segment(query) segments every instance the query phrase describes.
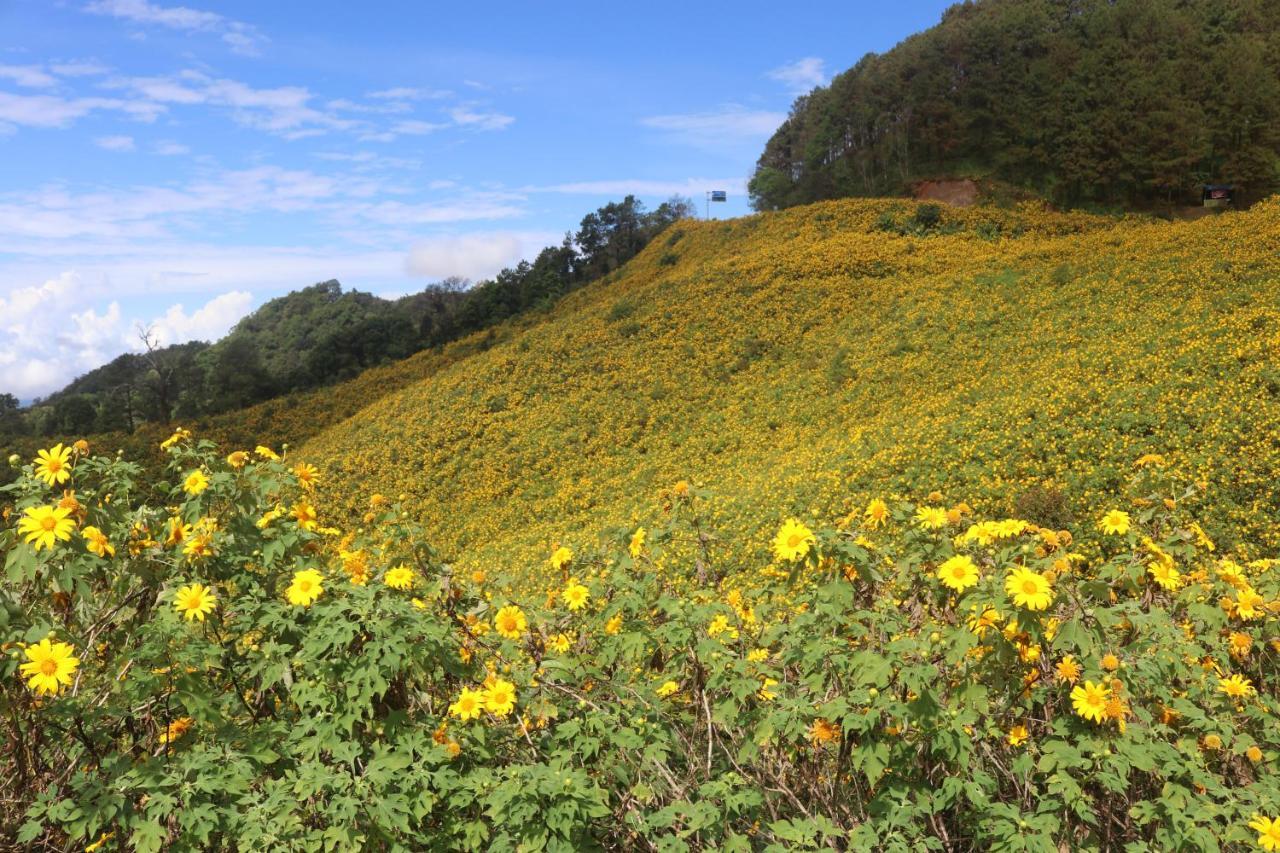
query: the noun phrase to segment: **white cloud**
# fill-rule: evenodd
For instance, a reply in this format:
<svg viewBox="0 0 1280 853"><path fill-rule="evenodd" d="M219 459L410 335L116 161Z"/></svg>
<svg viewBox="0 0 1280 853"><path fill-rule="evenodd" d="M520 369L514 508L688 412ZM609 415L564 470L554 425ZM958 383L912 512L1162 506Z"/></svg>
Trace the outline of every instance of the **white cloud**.
<svg viewBox="0 0 1280 853"><path fill-rule="evenodd" d="M233 52L249 55L257 55L266 39L256 28L249 24L229 19L217 13L179 6L164 6L142 0L93 0L84 7L86 12L118 18L135 24L154 25L186 32L204 32L217 33Z"/></svg>
<svg viewBox="0 0 1280 853"><path fill-rule="evenodd" d="M487 112L479 111L467 106L460 106L449 110L449 114L455 123L461 126L470 127L480 130L499 130L504 129L516 120L513 117L494 112Z"/></svg>
<svg viewBox="0 0 1280 853"><path fill-rule="evenodd" d="M170 140L162 140L155 143L153 147L154 153L163 156L176 156L186 154L190 152L189 147L180 143Z"/></svg>
<svg viewBox="0 0 1280 853"><path fill-rule="evenodd" d="M113 111L122 112L140 121L152 121L164 110L163 106L154 103L108 98L66 98L48 95L18 95L0 91L0 121L22 126L46 128L59 128L68 126L78 119L97 111Z"/></svg>
<svg viewBox="0 0 1280 853"><path fill-rule="evenodd" d="M0 79L7 79L20 86L31 88L45 88L54 86L56 82L55 78L38 67L32 66L0 65Z"/></svg>
<svg viewBox="0 0 1280 853"><path fill-rule="evenodd" d="M647 117L640 120L642 125L665 132L676 140L699 146L717 147L726 143L737 143L768 138L787 117L783 113L748 109L739 105L730 104L712 112L662 115Z"/></svg>
<svg viewBox="0 0 1280 853"><path fill-rule="evenodd" d="M767 72L766 76L782 83L794 94L804 94L819 86L826 85L827 79L824 69L824 60L817 57L805 57L783 65Z"/></svg>
<svg viewBox="0 0 1280 853"><path fill-rule="evenodd" d="M391 200L359 205L346 205L350 214L375 223L404 227L482 220L494 220L520 216L526 211L516 204L518 197L497 195L468 197L442 202L404 202Z"/></svg>
<svg viewBox="0 0 1280 853"><path fill-rule="evenodd" d="M366 95L371 99L401 101L432 99L438 99L450 97L453 93L448 90L441 90L407 87L396 87L388 89L370 92Z"/></svg>
<svg viewBox="0 0 1280 853"><path fill-rule="evenodd" d="M161 344L166 345L196 340L213 341L225 335L236 322L249 313L254 301L252 293L236 290L217 296L190 314L186 313L182 304L174 304L162 315L149 323Z"/></svg>
<svg viewBox="0 0 1280 853"><path fill-rule="evenodd" d="M503 268L513 265L523 258L531 258L546 245L559 242L562 235L552 232L495 231L433 237L420 241L414 245L404 263L407 274L435 279L457 276L477 280L491 277Z"/></svg>
<svg viewBox="0 0 1280 853"><path fill-rule="evenodd" d="M136 150L134 140L131 136L123 135L114 135L95 138L94 142L97 146L106 150L118 152L128 152Z"/></svg>
<svg viewBox="0 0 1280 853"><path fill-rule="evenodd" d="M72 379L107 362L126 351L138 349L139 344L133 332L134 325L115 300L103 307L85 304L86 281L77 271L66 271L40 285L18 288L0 299L0 392L13 393L24 401L57 390ZM219 337L250 309L253 299L248 292L235 291L219 295L188 315L180 304L172 307L157 318L137 318L141 323L153 325L166 343ZM67 305L84 306L83 310L68 312Z"/></svg>
<svg viewBox="0 0 1280 853"><path fill-rule="evenodd" d="M435 131L447 128L448 124L434 123L417 120L405 120L398 122L392 126L392 132L397 134L412 135L425 135Z"/></svg>
<svg viewBox="0 0 1280 853"><path fill-rule="evenodd" d="M110 70L107 66L92 60L76 61L51 64L50 69L59 76L68 77L96 76L108 73Z"/></svg>

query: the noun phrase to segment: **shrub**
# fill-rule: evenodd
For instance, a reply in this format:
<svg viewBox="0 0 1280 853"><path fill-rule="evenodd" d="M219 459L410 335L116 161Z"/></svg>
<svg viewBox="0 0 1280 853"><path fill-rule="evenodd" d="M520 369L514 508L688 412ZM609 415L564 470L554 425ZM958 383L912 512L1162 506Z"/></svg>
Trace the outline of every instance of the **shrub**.
<svg viewBox="0 0 1280 853"><path fill-rule="evenodd" d="M180 430L168 444L168 483L150 498L135 491L133 462L67 451L63 482L38 480L34 465L3 491L12 502L2 536L8 584L4 587L5 830L9 844L57 848L98 843L141 850L498 849L840 847L856 849L1219 849L1252 843L1260 819L1280 816L1278 562L1239 562L1219 552L1178 501L1147 490L1160 479L1140 468L1128 513L1104 506L1074 536L1015 519L978 520L966 504L872 502L832 527L785 521L767 567L720 565L710 496L684 482L658 492L660 508L645 526L615 531L603 548L557 546L532 586L507 593L484 572L460 573L438 559L402 506L373 494L345 533L316 519L311 494L317 472L265 449L224 459ZM32 691L20 660L43 661L45 639L70 645L79 666L64 661L46 695ZM57 508L47 548L38 519Z"/></svg>

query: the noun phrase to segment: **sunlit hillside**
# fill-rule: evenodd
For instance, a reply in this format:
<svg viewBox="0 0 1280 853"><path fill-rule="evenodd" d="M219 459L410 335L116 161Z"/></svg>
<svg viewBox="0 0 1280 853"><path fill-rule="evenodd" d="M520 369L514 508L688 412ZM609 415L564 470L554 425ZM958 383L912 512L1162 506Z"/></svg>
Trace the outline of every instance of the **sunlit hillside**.
<svg viewBox="0 0 1280 853"><path fill-rule="evenodd" d="M731 221L682 224L609 280L567 298L555 311L481 349L473 339L449 355L414 358L384 375L416 371L416 381L306 443L302 454L326 468L325 496L332 509L360 509L372 493L403 494L446 553L461 563L520 575L559 542L585 543L652 510L658 491L682 479L714 492L719 522L765 561L766 540L784 514L835 516L875 495L941 492L947 501L967 500L989 511L1068 516L1113 498L1143 454L1161 453L1182 477L1204 481L1222 535L1280 545L1275 494L1280 382L1272 357L1280 337L1280 203L1192 223L1115 219L1039 211L947 210L938 225L917 222L915 205L886 201L839 201Z"/></svg>

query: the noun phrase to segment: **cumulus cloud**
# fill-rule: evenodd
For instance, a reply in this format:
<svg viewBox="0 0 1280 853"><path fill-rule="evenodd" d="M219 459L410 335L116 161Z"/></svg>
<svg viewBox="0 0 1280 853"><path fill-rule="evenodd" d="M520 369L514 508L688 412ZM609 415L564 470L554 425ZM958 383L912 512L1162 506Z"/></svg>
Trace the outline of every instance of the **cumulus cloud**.
<svg viewBox="0 0 1280 853"><path fill-rule="evenodd" d="M614 179L574 182L523 188L528 192L545 192L582 195L621 196L632 194L637 196L664 197L675 195L694 197L697 201L708 189L725 190L733 194L744 195L746 191L746 181L740 178L690 178L682 180Z"/></svg>
<svg viewBox="0 0 1280 853"><path fill-rule="evenodd" d="M767 72L766 76L784 84L793 94L804 94L819 86L826 85L827 79L824 69L824 60L817 57L805 57L783 65Z"/></svg>
<svg viewBox="0 0 1280 853"><path fill-rule="evenodd" d="M83 8L89 13L113 17L141 25L153 25L180 31L217 33L233 52L249 55L257 55L266 39L255 27L246 23L229 19L217 13L180 6L164 6L142 0L93 0Z"/></svg>
<svg viewBox="0 0 1280 853"><path fill-rule="evenodd" d="M7 122L15 125L44 128L56 128L67 127L77 120L94 112L103 111L121 112L141 121L152 121L166 109L163 105L148 101L95 97L78 97L68 98L52 95L21 95L0 91L0 122Z"/></svg>
<svg viewBox="0 0 1280 853"><path fill-rule="evenodd" d="M479 130L502 130L515 121L514 117L495 112L482 111L468 106L459 106L450 110L449 115L457 125L468 127Z"/></svg>
<svg viewBox="0 0 1280 853"><path fill-rule="evenodd" d="M139 348L131 318L127 318L116 300L101 308L83 304L87 284L79 273L68 270L42 284L17 288L0 299L0 392L13 393L24 401L56 390L74 378L105 363L121 353ZM137 318L155 327L166 343L220 337L252 306L252 296L245 292L229 292L216 297L189 314L177 304L157 318Z"/></svg>
<svg viewBox="0 0 1280 853"><path fill-rule="evenodd" d="M0 64L0 79L7 79L19 86L31 88L45 88L54 86L56 82L55 78L36 66L21 66Z"/></svg>
<svg viewBox="0 0 1280 853"><path fill-rule="evenodd" d="M99 147L109 151L122 152L129 152L135 150L135 144L132 136L122 135L115 135L95 138L94 143Z"/></svg>
<svg viewBox="0 0 1280 853"><path fill-rule="evenodd" d="M405 271L411 275L435 279L457 276L475 280L491 277L503 268L513 265L523 258L531 257L543 247L560 239L560 235L550 232L493 231L433 237L421 241L414 245L405 261Z"/></svg>

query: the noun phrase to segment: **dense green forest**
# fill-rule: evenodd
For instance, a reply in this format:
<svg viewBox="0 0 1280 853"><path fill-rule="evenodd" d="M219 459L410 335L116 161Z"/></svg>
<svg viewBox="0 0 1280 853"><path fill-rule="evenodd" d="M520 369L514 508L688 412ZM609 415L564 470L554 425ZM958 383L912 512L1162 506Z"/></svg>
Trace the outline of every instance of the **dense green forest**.
<svg viewBox="0 0 1280 853"><path fill-rule="evenodd" d="M1280 131L1280 4L1270 0L973 0L950 7L937 26L909 38L884 55L869 55L825 86L797 99L788 118L768 141L749 186L753 203L761 211L843 196L875 196L902 193L917 179L937 177L985 177L1033 190L1061 204L1145 207L1197 201L1203 182L1235 183L1247 200L1276 189Z"/></svg>
<svg viewBox="0 0 1280 853"><path fill-rule="evenodd" d="M473 286L457 277L433 284L420 292L392 300L354 290L346 291L333 279L269 301L241 321L222 340L160 346L145 332L141 352L127 353L73 381L63 389L23 410L15 396L0 393L0 434L69 435L133 430L145 422L197 417L241 408L270 398L347 379L372 366L396 360L486 328L522 312L548 307L564 294L619 268L668 226L697 212L691 200L674 197L650 212L632 195L585 215L576 233L567 234L561 244L546 247L535 257Z"/></svg>

